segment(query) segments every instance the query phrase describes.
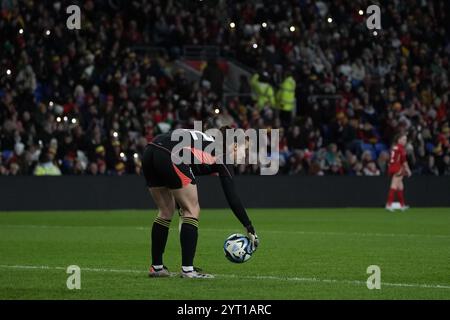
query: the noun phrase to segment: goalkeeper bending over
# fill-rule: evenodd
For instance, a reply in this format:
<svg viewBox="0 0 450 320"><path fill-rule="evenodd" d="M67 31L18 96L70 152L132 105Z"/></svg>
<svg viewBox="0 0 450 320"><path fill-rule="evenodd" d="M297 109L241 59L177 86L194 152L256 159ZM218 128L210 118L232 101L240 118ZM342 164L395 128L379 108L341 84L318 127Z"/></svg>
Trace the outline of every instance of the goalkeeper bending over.
<svg viewBox="0 0 450 320"><path fill-rule="evenodd" d="M159 211L152 228L151 240L152 264L149 271L149 277L168 277L170 273L163 263L163 255L167 240L171 220L176 209L176 203L180 206L182 217L182 223L180 233L180 238L182 258L182 265L181 276L185 278L212 278L212 275L201 273L195 268L193 263L197 244L200 207L199 205L195 175L205 175L218 174L220 178L222 187L230 207L236 217L246 229L254 251L259 243L255 230L235 190L233 179L234 167L228 164L218 164L216 155L205 152L205 148L214 141L214 138L199 131L187 130L194 140L202 139L202 146L201 150L194 148L193 144L189 147L192 157L197 158L198 162L189 161L192 164L173 164L172 155L180 153L176 148L179 141L171 141L171 132L159 135L146 147L143 156L143 173L150 192ZM229 154L235 162L245 157L247 146L233 143L227 146L224 141L224 152ZM230 128L224 128L220 129L225 140L225 130Z"/></svg>

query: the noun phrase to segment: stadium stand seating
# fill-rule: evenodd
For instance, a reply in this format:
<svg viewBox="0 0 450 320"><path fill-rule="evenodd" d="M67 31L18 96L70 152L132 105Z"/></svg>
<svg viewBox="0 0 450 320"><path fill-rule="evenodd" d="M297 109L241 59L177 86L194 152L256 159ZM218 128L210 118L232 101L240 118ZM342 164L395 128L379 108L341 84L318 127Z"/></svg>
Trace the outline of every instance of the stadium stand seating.
<svg viewBox="0 0 450 320"><path fill-rule="evenodd" d="M0 175L82 175L109 175L140 174L140 153L155 134L176 128L192 126L194 119L247 128L281 128L281 174L312 175L385 175L392 138L396 132L405 131L409 134L408 157L414 174L450 175L449 79L450 37L449 11L445 10L446 0L380 1L383 8L382 28L376 36L366 28L364 17L358 12L369 4L365 1L225 1L132 1L82 0L83 23L80 32L66 29L65 6L78 1L7 1L2 3L0 25L1 48L0 53ZM277 92L287 73L291 73L296 83L296 105L292 115L287 117L274 105L259 107L251 92L250 77L242 76L236 90L224 89L224 77L220 75L228 63L237 65L250 75L257 74ZM193 80L188 68L181 68L186 48L194 50L203 46L213 48L214 55L190 64L201 76ZM259 168L240 166L239 174L254 174ZM399 23L401 15L408 24Z"/></svg>

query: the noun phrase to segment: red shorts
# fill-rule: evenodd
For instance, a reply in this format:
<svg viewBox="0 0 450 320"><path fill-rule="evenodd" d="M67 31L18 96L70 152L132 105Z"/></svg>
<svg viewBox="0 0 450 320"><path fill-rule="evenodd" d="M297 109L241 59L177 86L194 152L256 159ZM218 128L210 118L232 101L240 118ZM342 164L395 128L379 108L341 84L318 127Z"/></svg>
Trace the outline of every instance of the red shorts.
<svg viewBox="0 0 450 320"><path fill-rule="evenodd" d="M389 176L405 176L406 174L406 173L403 166L399 165L393 165L389 167L388 172Z"/></svg>

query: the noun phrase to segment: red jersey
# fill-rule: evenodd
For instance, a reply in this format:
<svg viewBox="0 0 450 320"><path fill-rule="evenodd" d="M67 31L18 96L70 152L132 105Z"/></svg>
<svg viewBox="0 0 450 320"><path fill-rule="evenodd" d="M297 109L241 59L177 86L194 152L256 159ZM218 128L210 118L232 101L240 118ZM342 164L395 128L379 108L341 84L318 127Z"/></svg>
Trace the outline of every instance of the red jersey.
<svg viewBox="0 0 450 320"><path fill-rule="evenodd" d="M391 150L389 165L389 172L392 174L397 172L402 169L403 166L406 161L406 151L404 146L400 144L396 144Z"/></svg>

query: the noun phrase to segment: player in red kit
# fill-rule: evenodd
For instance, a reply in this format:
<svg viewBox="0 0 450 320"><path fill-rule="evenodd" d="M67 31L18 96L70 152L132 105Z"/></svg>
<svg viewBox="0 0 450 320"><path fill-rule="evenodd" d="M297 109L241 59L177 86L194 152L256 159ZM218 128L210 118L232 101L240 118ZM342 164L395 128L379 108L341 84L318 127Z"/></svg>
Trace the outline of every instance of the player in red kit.
<svg viewBox="0 0 450 320"><path fill-rule="evenodd" d="M388 172L391 180L390 188L386 205L386 209L390 211L394 211L392 204L396 194L401 207L399 208L403 211L409 208L409 207L405 205L404 194L404 189L403 178L406 176L411 176L411 171L408 164L406 157L406 153L405 146L407 142L407 138L406 134L401 134L396 136L394 140L394 145L391 150Z"/></svg>

